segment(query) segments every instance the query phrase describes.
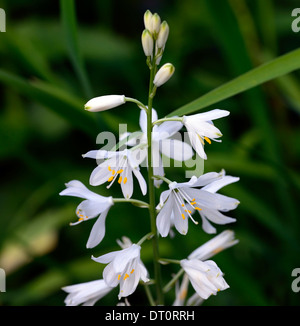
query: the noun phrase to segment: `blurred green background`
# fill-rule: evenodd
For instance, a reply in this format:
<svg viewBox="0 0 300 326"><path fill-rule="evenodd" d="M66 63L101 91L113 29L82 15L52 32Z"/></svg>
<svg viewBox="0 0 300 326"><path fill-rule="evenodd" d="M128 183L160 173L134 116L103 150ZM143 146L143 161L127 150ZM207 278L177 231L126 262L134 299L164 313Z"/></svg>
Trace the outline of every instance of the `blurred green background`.
<svg viewBox="0 0 300 326"><path fill-rule="evenodd" d="M70 0L52 1L0 0L0 7L6 10L6 33L0 33L0 89L1 109L0 113L1 161L0 267L6 270L6 293L0 293L0 305L62 305L65 297L62 286L102 278L102 266L89 258L117 249L116 240L125 234L136 242L150 229L148 211L126 204L113 205L108 215L106 236L101 244L92 250L84 249L93 222L87 222L70 228L69 223L76 220L75 210L81 199L57 195L68 181L77 179L88 185L89 176L95 165L94 160L83 159L80 154L102 147L96 144L96 137L100 131L113 131L117 136L119 123L127 123L129 131L138 130L139 112L133 103L99 114L90 114L83 111L83 104L91 97L108 94L123 94L146 101L148 88L148 70L140 42L143 25L143 15L146 9L156 12L170 25L170 33L162 63L172 62L177 69L171 80L158 90L154 105L161 117L241 74L269 60L299 47L300 33L294 33L291 28L293 9L299 7L299 1L243 0L133 1L76 1L76 11L74 16ZM240 199L241 204L231 215L238 221L230 226L240 241L238 245L214 257L231 288L208 299L203 305L299 305L300 294L292 291L292 270L300 266L300 220L299 215L300 155L300 72L296 71L221 102L207 109L218 108L230 110L230 117L215 122L224 134L222 144L214 143L206 148L208 157L204 172L226 170L227 174L241 177L240 182L224 188L221 193ZM212 237L202 231L201 227L191 223L186 237L177 234L172 241L168 238L161 241L161 255L168 258L183 259L194 249ZM142 258L152 276L151 243L144 243ZM166 175L169 179L184 180L184 168L167 168ZM130 304L145 304L144 288L140 288L129 298ZM122 197L117 185L108 190L103 185L97 189L101 194ZM117 289L99 301L100 304L115 305L117 301ZM165 283L169 281L171 274L177 272L177 266L169 265L162 268ZM174 290L167 295L167 304L174 301ZM133 197L143 199L137 187ZM226 227L217 226L218 233Z"/></svg>

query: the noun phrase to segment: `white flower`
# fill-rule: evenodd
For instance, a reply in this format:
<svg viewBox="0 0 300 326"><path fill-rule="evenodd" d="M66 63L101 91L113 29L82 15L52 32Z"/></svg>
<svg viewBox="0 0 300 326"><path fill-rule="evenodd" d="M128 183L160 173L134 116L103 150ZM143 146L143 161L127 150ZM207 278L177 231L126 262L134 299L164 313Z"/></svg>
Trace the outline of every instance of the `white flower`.
<svg viewBox="0 0 300 326"><path fill-rule="evenodd" d="M105 160L97 166L93 171L90 177L90 184L94 186L100 185L106 182L110 182L107 188L109 188L114 182L117 178L121 187L124 197L128 199L132 197L133 191L133 179L132 172L138 180L143 195L145 195L147 191L147 185L144 178L141 173L139 169L139 162L136 160L137 156L133 157L131 150L126 149L123 151L117 151L117 152L101 150L97 150L91 151L82 156L91 158Z"/></svg>
<svg viewBox="0 0 300 326"><path fill-rule="evenodd" d="M84 107L86 108L84 109L91 112L95 112L107 110L121 105L125 103L127 101L126 100L124 95L104 95L106 96L102 96L93 98L86 103Z"/></svg>
<svg viewBox="0 0 300 326"><path fill-rule="evenodd" d="M198 211L202 220L202 227L205 232L210 233L215 233L216 229L209 223L209 220L217 224L227 224L235 221L235 219L224 215L220 212L224 212L235 209L239 203L236 199L215 193L222 187L231 183L239 180L239 178L229 176L225 176L225 172L223 170L221 173L211 172L203 175L198 178L194 176L187 183L179 183L173 182L169 184L169 189L161 193L160 199L160 203L157 208L160 209L156 222L157 228L162 237L167 237L172 223L180 234L186 234L188 230L188 217L196 224L199 224L191 216L196 209ZM202 187L202 189L194 189L197 187Z"/></svg>
<svg viewBox="0 0 300 326"><path fill-rule="evenodd" d="M121 250L112 252L101 256L97 258L92 257L93 260L99 263L108 264L105 268L103 272L103 277L107 285L111 287L115 287L119 284L120 285L119 298L128 296L134 292L138 284L140 279L145 282L149 281L148 276L147 278L148 273L140 258L140 253L141 247L136 244L132 244L131 246Z"/></svg>
<svg viewBox="0 0 300 326"><path fill-rule="evenodd" d="M164 176L164 169L162 159L162 154L168 157L178 161L185 161L189 159L193 156L193 151L190 145L177 139L169 139L173 136L183 127L182 123L178 121L166 121L159 125L154 125L152 132L152 163L153 171L154 175ZM147 146L147 115L145 111L141 110L139 122L142 132L141 136L137 137L136 140L139 144L145 144L145 148ZM152 122L158 120L156 109L152 109ZM161 180L154 180L155 187L158 187L162 182ZM144 152L145 158L147 157L147 147ZM133 147L136 143L127 144Z"/></svg>
<svg viewBox="0 0 300 326"><path fill-rule="evenodd" d="M62 288L65 292L69 293L64 301L67 306L76 306L81 305L88 306L92 306L99 300L109 293L113 288L108 286L102 278L101 280L97 280L84 283L77 284L68 286Z"/></svg>
<svg viewBox="0 0 300 326"><path fill-rule="evenodd" d="M205 260L226 249L238 243L239 242L238 240L234 238L234 232L230 230L226 230L221 233L205 243L192 252L188 257L188 259L196 259Z"/></svg>
<svg viewBox="0 0 300 326"><path fill-rule="evenodd" d="M86 188L81 182L77 180L73 180L66 184L67 188L60 193L61 196L73 196L86 199L78 205L76 210L76 214L80 220L70 225L76 225L84 221L86 221L99 216L92 229L87 243L87 248L92 248L99 244L102 240L105 234L105 222L107 214L110 208L113 204L113 200L112 197L105 197L95 193Z"/></svg>
<svg viewBox="0 0 300 326"><path fill-rule="evenodd" d="M204 262L196 259L183 259L180 263L185 272L186 272L193 287L197 293L201 298L206 299L211 295L216 295L220 291L229 288L228 284L226 282L223 277L223 274L219 268L214 261L208 260Z"/></svg>
<svg viewBox="0 0 300 326"><path fill-rule="evenodd" d="M219 129L214 126L212 120L227 116L231 113L229 111L216 109L211 111L197 114L189 116L183 116L183 124L186 126L192 146L201 158L207 159L207 155L204 151L204 139L210 144L211 143L211 139L215 141L221 141L216 139L222 136L222 134Z"/></svg>
<svg viewBox="0 0 300 326"><path fill-rule="evenodd" d="M171 78L175 71L175 67L170 63L166 63L160 68L156 74L153 82L156 87L159 87L165 83Z"/></svg>

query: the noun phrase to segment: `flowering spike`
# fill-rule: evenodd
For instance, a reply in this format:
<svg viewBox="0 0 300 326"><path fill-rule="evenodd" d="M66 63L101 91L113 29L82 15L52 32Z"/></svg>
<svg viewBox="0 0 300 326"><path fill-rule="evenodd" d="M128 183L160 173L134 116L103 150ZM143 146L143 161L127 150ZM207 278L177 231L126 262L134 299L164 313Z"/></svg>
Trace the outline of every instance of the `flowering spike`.
<svg viewBox="0 0 300 326"><path fill-rule="evenodd" d="M107 110L118 106L124 104L126 100L124 95L104 95L106 96L102 96L93 98L86 103L84 107L87 111L93 112L97 112Z"/></svg>
<svg viewBox="0 0 300 326"><path fill-rule="evenodd" d="M163 65L156 74L153 82L156 87L158 87L162 85L168 81L172 76L175 71L175 67L170 63L167 63Z"/></svg>

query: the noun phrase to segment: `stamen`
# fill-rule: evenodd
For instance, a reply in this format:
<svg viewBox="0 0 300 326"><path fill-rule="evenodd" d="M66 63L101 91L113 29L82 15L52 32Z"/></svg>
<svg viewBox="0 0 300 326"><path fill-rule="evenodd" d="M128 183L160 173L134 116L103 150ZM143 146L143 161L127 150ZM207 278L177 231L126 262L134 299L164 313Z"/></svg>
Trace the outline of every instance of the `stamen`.
<svg viewBox="0 0 300 326"><path fill-rule="evenodd" d="M112 170L112 175L116 174L115 173L115 170Z"/></svg>
<svg viewBox="0 0 300 326"><path fill-rule="evenodd" d="M125 280L130 276L126 273L124 277L124 281Z"/></svg>
<svg viewBox="0 0 300 326"><path fill-rule="evenodd" d="M132 269L130 273L132 274L134 271L134 269Z"/></svg>
<svg viewBox="0 0 300 326"><path fill-rule="evenodd" d="M78 219L78 222L83 221L85 219L82 217Z"/></svg>
<svg viewBox="0 0 300 326"><path fill-rule="evenodd" d="M118 280L120 280L121 276L121 274L118 275Z"/></svg>
<svg viewBox="0 0 300 326"><path fill-rule="evenodd" d="M123 172L125 170L121 169L117 171L117 174L119 174Z"/></svg>
<svg viewBox="0 0 300 326"><path fill-rule="evenodd" d="M118 180L118 183L121 184L122 180L122 176L120 176Z"/></svg>
<svg viewBox="0 0 300 326"><path fill-rule="evenodd" d="M112 171L110 166L108 166L108 170L111 172Z"/></svg>
<svg viewBox="0 0 300 326"><path fill-rule="evenodd" d="M111 182L114 178L114 176L110 176L112 177L109 177L108 182Z"/></svg>
<svg viewBox="0 0 300 326"><path fill-rule="evenodd" d="M201 211L202 209L198 207L194 207L195 210L197 210Z"/></svg>
<svg viewBox="0 0 300 326"><path fill-rule="evenodd" d="M185 220L185 218L186 218L184 214L182 212L181 216L182 215L183 220Z"/></svg>
<svg viewBox="0 0 300 326"><path fill-rule="evenodd" d="M211 141L208 137L204 136L204 138L210 145L211 143Z"/></svg>
<svg viewBox="0 0 300 326"><path fill-rule="evenodd" d="M127 182L127 177L124 177L123 183L126 184Z"/></svg>

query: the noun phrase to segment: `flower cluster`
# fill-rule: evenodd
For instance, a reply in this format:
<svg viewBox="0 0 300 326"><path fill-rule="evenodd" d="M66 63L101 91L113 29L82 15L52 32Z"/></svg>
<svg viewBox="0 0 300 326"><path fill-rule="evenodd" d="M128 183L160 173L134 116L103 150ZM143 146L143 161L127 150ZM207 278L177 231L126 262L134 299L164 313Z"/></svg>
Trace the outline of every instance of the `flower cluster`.
<svg viewBox="0 0 300 326"><path fill-rule="evenodd" d="M188 284L191 283L195 293L186 303L197 303L229 287L224 278L222 272L215 262L209 259L215 254L237 243L231 230L224 231L196 249L186 258L175 261L181 268L177 277L173 278L164 288L158 279L149 280L149 274L141 259L141 250L144 242L151 239L153 243L153 261L156 277L160 272L160 264L172 261L159 257L159 237L174 236L173 226L181 235L187 235L189 220L196 224L200 221L204 232L211 234L218 232L212 224L223 225L234 222L235 218L223 214L236 209L239 200L217 193L222 188L239 180L239 178L226 175L225 171L208 173L193 176L186 182L171 181L166 177L163 156L182 162L197 156L206 161L205 146L213 141L220 142L221 132L214 124L213 120L228 116L230 111L216 109L202 113L158 119L158 112L151 106L158 87L168 82L176 70L171 63L167 63L158 68L164 52L169 33L169 27L166 21L162 22L158 14L152 14L148 9L144 15L145 28L141 37L142 46L150 72L150 81L149 96L147 105L135 99L122 95L106 95L93 98L85 104L85 111L98 112L118 107L128 102L136 103L140 112L139 118L140 132L122 134L119 144L127 145L125 150L91 150L82 156L96 160L97 165L90 175L89 184L94 187L106 184L107 189L120 186L124 198L106 197L90 190L82 182L75 180L66 183L66 188L60 192L60 196L72 196L84 199L75 210L78 220L70 224L77 225L96 218L87 241L86 248L93 248L101 243L107 231L105 223L111 207L120 202L129 202L148 209L151 223L151 232L142 236L140 241L133 243L125 236L122 241L117 241L122 250L107 253L99 257L91 257L96 262L105 265L102 279L64 287L68 295L65 301L66 305L92 305L115 288L119 287L118 298L127 297L133 293L139 284L156 284L157 298L153 299L151 291L147 291L149 302L153 304L163 304L163 292L170 290L174 283L176 295L174 305L185 304ZM136 178L141 194L149 197L149 202L132 198L134 193L134 178ZM168 189L161 192L158 205L155 201L155 189L165 183ZM190 143L175 138L176 133L185 129ZM183 278L180 288L177 281L183 273ZM148 178L143 177L147 172ZM143 171L142 166L148 168Z"/></svg>

